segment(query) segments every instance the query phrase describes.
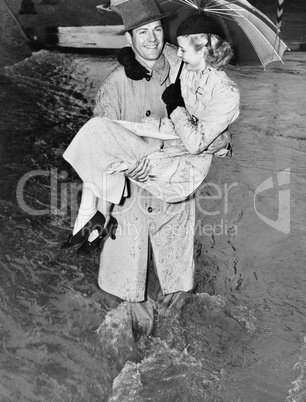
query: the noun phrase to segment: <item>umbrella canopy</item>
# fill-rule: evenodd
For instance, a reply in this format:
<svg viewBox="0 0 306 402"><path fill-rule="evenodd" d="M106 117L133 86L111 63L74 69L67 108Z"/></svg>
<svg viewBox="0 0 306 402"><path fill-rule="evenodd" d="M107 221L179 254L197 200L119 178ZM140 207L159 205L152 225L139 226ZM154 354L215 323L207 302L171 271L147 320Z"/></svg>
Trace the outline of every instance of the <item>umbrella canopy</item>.
<svg viewBox="0 0 306 402"><path fill-rule="evenodd" d="M235 54L232 64L240 66L251 65L261 65L264 67L272 62L278 61L282 61L283 54L287 48L286 44L281 40L278 29L269 18L262 13L245 0L157 0L157 3L162 13L172 11L174 15L165 22L164 27L166 38L171 42L176 44L176 30L182 20L196 12L203 11L216 23L223 32L226 39L232 46Z"/></svg>

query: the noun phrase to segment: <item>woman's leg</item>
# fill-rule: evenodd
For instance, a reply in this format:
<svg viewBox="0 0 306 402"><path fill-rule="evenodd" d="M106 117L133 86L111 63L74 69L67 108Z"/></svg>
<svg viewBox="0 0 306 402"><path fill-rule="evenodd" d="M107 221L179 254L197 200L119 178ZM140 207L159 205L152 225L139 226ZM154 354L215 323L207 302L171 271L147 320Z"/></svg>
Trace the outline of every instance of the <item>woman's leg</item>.
<svg viewBox="0 0 306 402"><path fill-rule="evenodd" d="M114 204L110 202L103 199L97 198L93 195L96 199L95 200L95 211L99 211L103 214L105 218L105 222L104 226L106 227L110 219L111 215L111 211L112 209ZM88 241L91 242L96 239L99 235L99 234L98 230L94 230L89 236ZM81 200L81 204L80 207L81 209L82 202Z"/></svg>
<svg viewBox="0 0 306 402"><path fill-rule="evenodd" d="M76 220L74 224L74 226L72 234L74 235L81 230L88 221L94 216L97 211L96 205L97 203L97 199L93 191L84 184L83 186L82 193L81 201Z"/></svg>
<svg viewBox="0 0 306 402"><path fill-rule="evenodd" d="M105 235L107 224L110 219L110 214L112 203L107 201L101 202L88 183L84 183L83 185L81 201L77 217L74 224L73 230L66 242L61 245L61 249L65 249L81 245L85 242L89 243L99 236Z"/></svg>
<svg viewBox="0 0 306 402"><path fill-rule="evenodd" d="M91 253L96 250L100 250L108 237L114 240L116 239L116 231L118 224L117 220L111 214L114 203L98 198L94 196L95 214L94 216L100 215L104 221L102 223L103 227L97 227L97 229L93 228L93 229L84 243L77 249L77 254L82 255L87 255ZM84 212L84 205L90 201L90 197L87 198L87 194L85 192L84 200L84 204L81 201L80 209ZM86 219L89 219L90 214L91 216L92 212L88 215ZM81 216L81 211L79 221L82 221ZM90 207L91 204L87 205Z"/></svg>

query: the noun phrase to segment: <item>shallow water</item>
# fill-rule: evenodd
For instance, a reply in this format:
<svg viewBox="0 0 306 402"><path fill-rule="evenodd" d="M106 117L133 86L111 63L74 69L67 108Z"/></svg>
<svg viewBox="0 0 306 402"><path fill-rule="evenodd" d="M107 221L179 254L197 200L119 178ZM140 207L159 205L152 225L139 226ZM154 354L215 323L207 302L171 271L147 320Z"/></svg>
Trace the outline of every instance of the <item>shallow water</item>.
<svg viewBox="0 0 306 402"><path fill-rule="evenodd" d="M195 245L197 268L197 285L194 295L188 299L179 317L160 310L154 335L151 339L134 344L129 331L125 307L115 298L100 291L97 286L98 258L85 259L58 250L59 241L67 236L76 211L79 194L79 179L60 156L75 133L90 115L98 87L114 64L113 57L91 57L40 51L24 61L2 70L0 77L1 136L0 141L1 168L0 189L1 249L0 314L1 362L0 393L4 401L99 401L103 400L114 401L288 401L306 401L305 374L306 357L305 294L305 150L305 53L287 53L284 65L271 66L265 71L259 68L232 69L229 73L241 88L242 110L240 120L232 127L235 155L233 159L215 160L211 171L197 198L198 221ZM260 193L259 188L266 180L270 180Z"/></svg>

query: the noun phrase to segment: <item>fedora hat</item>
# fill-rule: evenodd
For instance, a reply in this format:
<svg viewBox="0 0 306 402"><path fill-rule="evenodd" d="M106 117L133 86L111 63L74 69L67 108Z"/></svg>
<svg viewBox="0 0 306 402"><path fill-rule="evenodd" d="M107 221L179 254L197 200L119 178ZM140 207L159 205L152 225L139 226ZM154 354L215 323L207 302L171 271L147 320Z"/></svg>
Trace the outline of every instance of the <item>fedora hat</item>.
<svg viewBox="0 0 306 402"><path fill-rule="evenodd" d="M170 12L162 14L158 8L154 0L110 0L110 9L120 15L123 21L124 27L124 30L117 33L123 33L127 31L132 30L139 27L152 22L168 17L172 13Z"/></svg>

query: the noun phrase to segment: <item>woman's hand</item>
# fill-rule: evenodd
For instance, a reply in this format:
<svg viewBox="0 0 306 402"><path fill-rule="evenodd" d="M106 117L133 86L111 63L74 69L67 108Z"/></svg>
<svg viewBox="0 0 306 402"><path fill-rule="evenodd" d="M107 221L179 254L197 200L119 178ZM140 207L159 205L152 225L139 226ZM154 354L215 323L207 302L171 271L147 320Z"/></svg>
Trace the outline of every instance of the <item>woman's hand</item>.
<svg viewBox="0 0 306 402"><path fill-rule="evenodd" d="M169 119L171 114L178 106L185 107L185 105L184 100L181 93L181 84L180 79L166 88L162 95L162 99L166 105Z"/></svg>
<svg viewBox="0 0 306 402"><path fill-rule="evenodd" d="M125 176L129 178L140 182L144 182L148 180L149 170L150 172L149 161L145 158L144 158L138 162L135 162L134 166L130 167L129 169L124 172Z"/></svg>

